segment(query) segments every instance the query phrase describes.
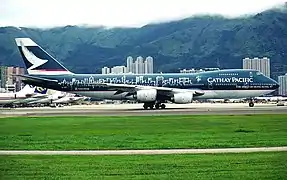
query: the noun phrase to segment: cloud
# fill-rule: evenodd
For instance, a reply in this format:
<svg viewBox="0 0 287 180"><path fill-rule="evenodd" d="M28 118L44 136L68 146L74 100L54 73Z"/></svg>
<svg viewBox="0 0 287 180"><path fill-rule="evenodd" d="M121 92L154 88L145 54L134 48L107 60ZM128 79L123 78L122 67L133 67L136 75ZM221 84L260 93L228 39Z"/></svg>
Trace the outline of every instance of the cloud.
<svg viewBox="0 0 287 180"><path fill-rule="evenodd" d="M37 0L1 0L0 13L0 26L8 26L6 25L21 26L50 27L68 25L77 25L81 24L94 25L102 25L111 27L118 26L141 26L153 22L172 20L190 16L197 14L219 14L230 17L234 17L245 14L260 12L278 4L283 4L285 0L252 0L248 1L230 0L170 0L166 1L160 0L98 0L94 1L86 0L75 0L71 1L65 0L49 0L40 2Z"/></svg>

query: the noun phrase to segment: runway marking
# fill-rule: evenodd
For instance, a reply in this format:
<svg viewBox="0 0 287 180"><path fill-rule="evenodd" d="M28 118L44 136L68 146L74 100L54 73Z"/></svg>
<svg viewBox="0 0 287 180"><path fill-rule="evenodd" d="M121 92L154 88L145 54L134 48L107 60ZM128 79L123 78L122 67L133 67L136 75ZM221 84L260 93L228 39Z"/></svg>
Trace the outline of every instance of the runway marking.
<svg viewBox="0 0 287 180"><path fill-rule="evenodd" d="M208 154L231 153L241 153L264 152L278 152L287 151L287 146L282 146L284 147L271 147L249 148L230 148L208 149L168 149L146 150L81 150L59 151L55 151L27 150L2 150L0 151L0 155L153 155L176 154Z"/></svg>

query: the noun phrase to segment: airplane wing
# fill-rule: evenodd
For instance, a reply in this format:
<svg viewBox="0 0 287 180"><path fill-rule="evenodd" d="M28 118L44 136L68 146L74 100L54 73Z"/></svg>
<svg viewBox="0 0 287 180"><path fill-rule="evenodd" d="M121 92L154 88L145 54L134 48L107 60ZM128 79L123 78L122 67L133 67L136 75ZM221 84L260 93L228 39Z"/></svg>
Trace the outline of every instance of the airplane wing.
<svg viewBox="0 0 287 180"><path fill-rule="evenodd" d="M204 94L204 92L200 89L185 89L173 88L163 87L147 86L137 85L119 84L115 84L107 83L103 85L106 85L109 89L114 90L118 91L114 94L120 94L124 92L128 92L131 94L132 94L139 90L148 89L156 89L158 93L162 95L171 96L176 93L178 93L189 92L194 94L194 96L200 96Z"/></svg>

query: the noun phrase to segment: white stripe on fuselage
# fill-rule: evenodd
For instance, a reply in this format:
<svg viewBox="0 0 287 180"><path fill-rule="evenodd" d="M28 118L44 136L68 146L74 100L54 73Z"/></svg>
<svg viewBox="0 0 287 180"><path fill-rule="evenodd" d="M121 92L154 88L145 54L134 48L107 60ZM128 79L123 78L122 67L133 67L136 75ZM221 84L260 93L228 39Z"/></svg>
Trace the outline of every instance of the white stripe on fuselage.
<svg viewBox="0 0 287 180"><path fill-rule="evenodd" d="M259 96L263 95L268 94L274 91L275 90L204 90L204 95L200 96L194 97L194 99L225 99L234 98L246 98ZM125 92L120 94L114 95L117 91L74 91L70 93L72 93L84 96L101 99L121 100L132 99L132 97L127 98L126 96L129 92Z"/></svg>

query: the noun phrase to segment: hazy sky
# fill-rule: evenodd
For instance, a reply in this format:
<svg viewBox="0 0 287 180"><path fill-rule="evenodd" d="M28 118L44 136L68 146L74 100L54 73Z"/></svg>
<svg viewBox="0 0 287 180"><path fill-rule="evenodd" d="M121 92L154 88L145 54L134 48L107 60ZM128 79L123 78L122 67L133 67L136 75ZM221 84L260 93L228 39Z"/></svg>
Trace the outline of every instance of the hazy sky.
<svg viewBox="0 0 287 180"><path fill-rule="evenodd" d="M284 3L287 0L0 0L0 26L22 26L45 27L86 24L91 25L102 25L111 27L118 26L141 26L151 22L158 22L177 19L190 16L196 14L208 13L211 14L219 14L233 17L246 14L259 12L270 8L276 5Z"/></svg>

